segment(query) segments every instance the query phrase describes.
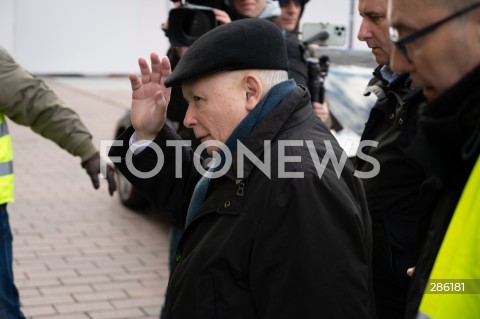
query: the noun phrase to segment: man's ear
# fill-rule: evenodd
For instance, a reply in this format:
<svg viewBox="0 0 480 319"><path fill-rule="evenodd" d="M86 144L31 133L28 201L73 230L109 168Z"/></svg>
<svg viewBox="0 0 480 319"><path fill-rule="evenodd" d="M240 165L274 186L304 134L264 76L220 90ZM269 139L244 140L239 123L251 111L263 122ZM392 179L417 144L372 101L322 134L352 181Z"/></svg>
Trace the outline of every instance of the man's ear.
<svg viewBox="0 0 480 319"><path fill-rule="evenodd" d="M258 77L253 73L247 73L244 78L245 82L244 81L246 92L246 108L249 112L253 110L261 99L263 98L264 94L264 87L262 83Z"/></svg>

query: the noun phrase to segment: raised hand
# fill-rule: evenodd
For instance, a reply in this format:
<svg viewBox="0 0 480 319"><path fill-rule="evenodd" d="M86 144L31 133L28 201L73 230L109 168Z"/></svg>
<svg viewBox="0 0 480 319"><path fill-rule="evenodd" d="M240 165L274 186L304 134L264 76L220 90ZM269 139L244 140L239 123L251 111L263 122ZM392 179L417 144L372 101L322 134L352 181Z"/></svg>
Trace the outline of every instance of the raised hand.
<svg viewBox="0 0 480 319"><path fill-rule="evenodd" d="M165 124L167 106L170 100L171 89L165 87L164 83L166 79L171 73L171 67L169 59L165 57L160 58L156 53L152 53L150 57L151 61L151 70L145 58L139 58L139 64L141 75L141 80L132 72L129 77L131 83L132 91L131 120L137 136L137 140L153 140L157 134Z"/></svg>

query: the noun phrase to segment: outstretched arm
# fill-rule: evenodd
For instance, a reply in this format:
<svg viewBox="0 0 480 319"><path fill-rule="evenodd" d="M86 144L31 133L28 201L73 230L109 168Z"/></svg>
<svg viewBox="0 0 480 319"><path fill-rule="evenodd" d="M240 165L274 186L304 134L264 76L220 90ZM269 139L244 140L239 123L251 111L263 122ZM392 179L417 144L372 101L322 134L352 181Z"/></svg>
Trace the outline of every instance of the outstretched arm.
<svg viewBox="0 0 480 319"><path fill-rule="evenodd" d="M90 177L94 188L99 188L98 174L100 173L100 164L102 160L99 155L98 150L92 142L92 136L76 112L70 108L39 78L33 76L21 66L17 64L7 51L0 47L0 113L5 115L18 124L28 126L35 132L52 141L71 154L81 158L82 166ZM116 189L112 165L107 164L107 179L111 196Z"/></svg>

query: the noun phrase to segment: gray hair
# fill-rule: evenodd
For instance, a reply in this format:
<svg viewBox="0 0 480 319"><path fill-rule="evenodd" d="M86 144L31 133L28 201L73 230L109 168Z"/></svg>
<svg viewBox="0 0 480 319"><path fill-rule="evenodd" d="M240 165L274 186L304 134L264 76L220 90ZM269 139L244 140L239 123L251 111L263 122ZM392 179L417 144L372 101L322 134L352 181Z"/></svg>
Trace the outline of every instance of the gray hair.
<svg viewBox="0 0 480 319"><path fill-rule="evenodd" d="M281 82L284 81L288 80L288 75L287 71L281 70L253 70L253 72L257 75L264 86L266 91L270 90L272 87Z"/></svg>

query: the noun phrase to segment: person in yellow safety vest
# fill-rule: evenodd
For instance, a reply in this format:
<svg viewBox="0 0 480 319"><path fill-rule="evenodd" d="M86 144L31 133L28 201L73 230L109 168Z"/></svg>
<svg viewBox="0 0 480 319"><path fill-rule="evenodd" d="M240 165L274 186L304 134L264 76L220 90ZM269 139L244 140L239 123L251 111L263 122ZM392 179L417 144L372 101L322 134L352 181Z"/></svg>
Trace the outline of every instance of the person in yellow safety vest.
<svg viewBox="0 0 480 319"><path fill-rule="evenodd" d="M419 232L420 241L423 245L416 263L407 301L406 318L480 318L480 297L477 286L477 294L469 296L461 291L462 282L466 291L474 289L480 279L480 258L479 247L480 211L479 200L480 194L478 164L474 171L480 152L480 0L389 0L389 19L391 26L391 38L395 45L391 57L390 68L397 72L410 74L415 84L422 89L429 103L420 108L417 134L406 152L409 157L422 164L427 177L422 185L420 198L425 216ZM452 289L456 291L441 296L433 295L431 289L441 290Z"/></svg>
<svg viewBox="0 0 480 319"><path fill-rule="evenodd" d="M12 202L14 197L13 182L13 155L10 134L9 136L7 124L4 114L0 114L0 203L3 204L8 202Z"/></svg>
<svg viewBox="0 0 480 319"><path fill-rule="evenodd" d="M451 221L437 257L421 302L420 309L421 318L449 319L454 318L468 318L475 319L480 318L480 269L479 265L480 257L480 160L479 158L468 181Z"/></svg>
<svg viewBox="0 0 480 319"><path fill-rule="evenodd" d="M94 188L98 188L101 159L98 151L92 142L92 136L75 112L67 107L45 84L42 80L34 77L18 64L14 60L4 48L0 47L0 319L21 319L25 318L20 309L19 295L14 280L12 266L12 235L7 212L7 203L14 201L14 189L13 156L11 138L8 131L6 118L22 125L30 126L33 131L51 140L70 153L81 158L81 164L91 178ZM112 196L116 188L113 167L107 164L107 176L109 192Z"/></svg>

